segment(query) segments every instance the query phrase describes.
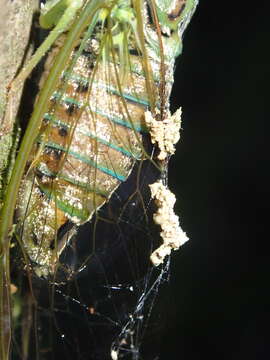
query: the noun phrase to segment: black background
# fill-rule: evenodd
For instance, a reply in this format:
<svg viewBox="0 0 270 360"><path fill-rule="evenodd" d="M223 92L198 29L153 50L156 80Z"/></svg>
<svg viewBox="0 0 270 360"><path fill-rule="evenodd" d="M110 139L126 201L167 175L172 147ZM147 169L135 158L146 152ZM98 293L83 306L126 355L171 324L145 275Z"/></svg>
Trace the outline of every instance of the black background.
<svg viewBox="0 0 270 360"><path fill-rule="evenodd" d="M170 164L169 181L171 189L176 193L178 201L176 207L183 227L191 240L172 256L170 291L165 302L167 317L166 331L161 341L162 351L159 359L207 359L211 357L218 359L270 359L269 329L270 325L269 257L268 244L269 238L268 185L268 157L267 128L269 57L269 6L266 1L251 2L243 1L231 2L208 0L201 0L193 19L185 34L183 54L177 68L172 99L172 108L183 107L182 137L177 147L177 151Z"/></svg>

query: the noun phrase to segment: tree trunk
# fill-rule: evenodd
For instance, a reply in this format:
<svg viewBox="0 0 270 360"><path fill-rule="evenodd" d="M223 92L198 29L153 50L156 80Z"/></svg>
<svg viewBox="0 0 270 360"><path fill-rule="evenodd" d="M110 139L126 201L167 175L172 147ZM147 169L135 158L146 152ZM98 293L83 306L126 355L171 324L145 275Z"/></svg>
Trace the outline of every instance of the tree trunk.
<svg viewBox="0 0 270 360"><path fill-rule="evenodd" d="M14 145L18 136L13 129L16 117L9 119L4 117L7 100L8 87L15 75L16 75L31 52L31 47L29 47L29 39L33 16L38 7L38 0L0 0L0 11L1 15L0 20L0 207L2 206L5 190L5 186L8 181L8 175L11 170ZM11 330L10 290L9 261L9 244L5 243L0 243L0 358L3 360L9 360ZM12 110L13 114L17 114L22 90L22 88L16 93L16 99L12 99Z"/></svg>
<svg viewBox="0 0 270 360"><path fill-rule="evenodd" d="M13 126L16 118L4 120L4 115L7 97L7 90L10 83L22 66L24 61L31 52L31 47L29 47L29 38L32 24L33 14L37 10L38 0L0 0L0 10L1 14L0 23L0 201L1 199L1 190L4 186L2 177L3 171L7 168L10 150L13 143ZM17 92L17 97L13 101L13 113L16 114L20 103L20 99L22 88Z"/></svg>

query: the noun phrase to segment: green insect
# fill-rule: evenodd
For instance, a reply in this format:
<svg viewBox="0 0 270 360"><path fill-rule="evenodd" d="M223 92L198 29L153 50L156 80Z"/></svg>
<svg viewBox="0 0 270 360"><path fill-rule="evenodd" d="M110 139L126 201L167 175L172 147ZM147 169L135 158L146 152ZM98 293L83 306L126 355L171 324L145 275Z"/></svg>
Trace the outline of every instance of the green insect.
<svg viewBox="0 0 270 360"><path fill-rule="evenodd" d="M44 28L54 28L12 85L10 97L15 90L17 85L27 77L45 53L50 49L40 86L40 91L20 149L10 186L16 194L18 188L17 216L18 220L16 233L26 258L30 260L37 275L46 277L54 272L59 264L58 259L69 240L67 236L59 237L59 230L68 222L80 225L90 220L100 207L104 205L122 182L128 178L136 162L151 159L163 173L166 161L151 158L144 145L145 139L149 138L149 128L145 121L145 112L150 111L152 117L161 122L168 116L169 100L172 85L175 58L181 53L183 33L197 5L198 0L49 0L41 10L40 25Z"/></svg>

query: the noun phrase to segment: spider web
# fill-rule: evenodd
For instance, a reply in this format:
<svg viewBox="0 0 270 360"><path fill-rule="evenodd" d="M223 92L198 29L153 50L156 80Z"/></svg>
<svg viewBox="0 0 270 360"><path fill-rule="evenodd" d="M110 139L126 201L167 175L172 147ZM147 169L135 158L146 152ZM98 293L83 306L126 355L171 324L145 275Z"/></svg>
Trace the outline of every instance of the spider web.
<svg viewBox="0 0 270 360"><path fill-rule="evenodd" d="M153 223L153 213L156 207L152 200L148 185L160 178L160 172L149 160L136 164L127 181L120 186L111 198L108 204L102 207L91 221L79 227L70 240L69 245L60 257L60 261L69 271L69 279L59 266L53 282L39 278L32 273L23 276L21 271L14 270L13 281L19 289L17 296L20 300L20 314L14 326L13 352L12 359L38 359L42 360L57 359L61 356L65 359L101 359L154 359L158 352L156 344L162 328L162 318L157 300L160 286L168 280L169 258L160 267L153 267L150 261L150 255L160 244L159 227Z"/></svg>

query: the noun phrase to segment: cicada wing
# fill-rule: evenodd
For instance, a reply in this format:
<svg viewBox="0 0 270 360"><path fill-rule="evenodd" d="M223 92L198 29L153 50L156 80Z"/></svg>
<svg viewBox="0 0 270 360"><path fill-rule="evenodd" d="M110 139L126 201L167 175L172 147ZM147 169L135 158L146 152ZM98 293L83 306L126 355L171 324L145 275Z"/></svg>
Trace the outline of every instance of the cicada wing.
<svg viewBox="0 0 270 360"><path fill-rule="evenodd" d="M143 8L128 5L121 8L116 1L115 6L110 9L101 6L93 16L94 26L82 27L79 35L70 52L70 59L63 66L42 117L42 125L31 154L32 161L22 186L31 179L33 184L31 190L24 199L20 197L22 203L20 207L24 212L21 229L22 242L30 259L39 268L38 273L45 275L54 270L60 255L66 244L58 238L59 231L68 222L80 225L90 220L100 207L107 202L118 187L128 179L135 163L151 157L144 144L150 143L144 116L145 112L159 105L157 81L152 68L156 63L156 58L149 62L146 49L146 40L142 37L143 31L142 24ZM59 40L59 49L52 54L64 52L68 36ZM52 70L58 65L57 60L53 61L49 55L48 61ZM50 74L46 80L42 80L45 88L50 80ZM123 18L122 11L126 12L127 18ZM45 65L47 72L51 73L50 69Z"/></svg>

